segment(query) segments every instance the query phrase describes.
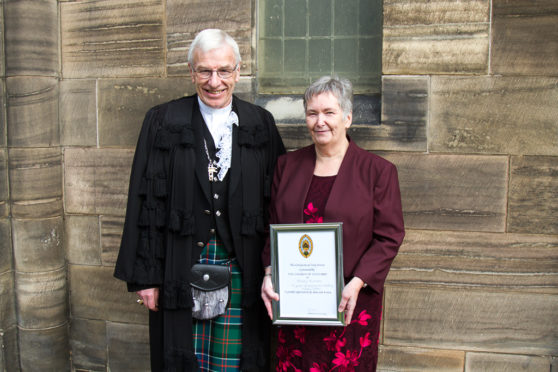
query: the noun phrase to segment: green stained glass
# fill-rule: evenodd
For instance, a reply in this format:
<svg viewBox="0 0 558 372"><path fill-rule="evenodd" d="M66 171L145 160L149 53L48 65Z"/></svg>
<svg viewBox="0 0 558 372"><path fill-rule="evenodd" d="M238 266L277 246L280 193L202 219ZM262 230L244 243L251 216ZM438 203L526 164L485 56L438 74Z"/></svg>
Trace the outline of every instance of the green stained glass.
<svg viewBox="0 0 558 372"><path fill-rule="evenodd" d="M382 21L383 17L382 12L382 0L374 0L362 1L359 2L359 8L358 21L359 27L358 32L360 36L381 36L382 32Z"/></svg>
<svg viewBox="0 0 558 372"><path fill-rule="evenodd" d="M284 32L285 30L285 36L295 36L293 37L302 36L306 36L306 0L285 0L284 8L285 16L284 18L285 24Z"/></svg>
<svg viewBox="0 0 558 372"><path fill-rule="evenodd" d="M309 36L313 37L318 36L330 36L332 32L332 19L333 15L331 11L331 4L332 0L309 0Z"/></svg>
<svg viewBox="0 0 558 372"><path fill-rule="evenodd" d="M260 20L260 26L264 31L267 37L282 37L283 11L283 0L266 0L263 9L263 16Z"/></svg>
<svg viewBox="0 0 558 372"><path fill-rule="evenodd" d="M357 71L358 51L358 42L354 39L349 38L345 39L336 39L334 42L334 70L340 74L344 72L347 73L353 73Z"/></svg>
<svg viewBox="0 0 558 372"><path fill-rule="evenodd" d="M267 40L260 44L261 52L263 52L263 74L274 75L281 74L283 70L282 40Z"/></svg>
<svg viewBox="0 0 558 372"><path fill-rule="evenodd" d="M358 4L359 0L335 0L334 10L335 8L334 17L334 31L336 36L347 36L349 35L354 36L358 34L358 11L359 13Z"/></svg>
<svg viewBox="0 0 558 372"><path fill-rule="evenodd" d="M359 46L359 72L363 75L369 76L376 75L381 75L381 53L378 53L374 46L378 44L378 40L373 38L367 39L360 39Z"/></svg>
<svg viewBox="0 0 558 372"><path fill-rule="evenodd" d="M329 74L331 71L331 56L332 50L331 40L327 39L321 39L316 40L309 40L309 71L312 73L325 74Z"/></svg>
<svg viewBox="0 0 558 372"><path fill-rule="evenodd" d="M261 91L267 93L302 93L307 85L318 77L324 75L336 74L350 79L355 87L355 92L379 92L381 87L382 29L383 0L259 0L258 80Z"/></svg>
<svg viewBox="0 0 558 372"><path fill-rule="evenodd" d="M306 50L306 44L305 40L286 40L284 44L284 62L285 72L305 72Z"/></svg>

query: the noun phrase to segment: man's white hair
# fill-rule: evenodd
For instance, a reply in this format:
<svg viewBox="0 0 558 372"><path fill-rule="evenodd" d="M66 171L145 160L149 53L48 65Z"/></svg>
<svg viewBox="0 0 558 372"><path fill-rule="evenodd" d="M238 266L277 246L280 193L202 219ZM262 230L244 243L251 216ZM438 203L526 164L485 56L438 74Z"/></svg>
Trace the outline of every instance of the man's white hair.
<svg viewBox="0 0 558 372"><path fill-rule="evenodd" d="M219 29L205 29L197 34L191 44L188 54L188 63L193 69L194 57L195 51L198 49L205 53L211 50L219 48L225 45L229 45L232 49L235 57L235 64L240 64L241 58L238 45L232 37L225 32Z"/></svg>

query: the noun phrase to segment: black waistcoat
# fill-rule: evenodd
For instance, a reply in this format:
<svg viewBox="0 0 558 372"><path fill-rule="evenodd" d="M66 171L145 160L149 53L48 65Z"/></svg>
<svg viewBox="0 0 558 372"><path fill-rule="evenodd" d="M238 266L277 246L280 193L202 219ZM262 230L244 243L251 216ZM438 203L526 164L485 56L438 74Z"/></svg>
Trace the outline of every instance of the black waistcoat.
<svg viewBox="0 0 558 372"><path fill-rule="evenodd" d="M210 206L212 207L204 212L212 217L209 231L211 235L216 234L218 238L222 241L229 254L234 254L233 250L231 234L229 223L228 206L228 196L229 178L230 170L221 182L217 179L215 174L215 181L209 183L211 199ZM197 146L202 145L206 157L197 160L202 162L207 169L209 161L208 156L212 159L217 160L216 154L217 150L212 135L204 121L198 106L193 117L194 122L202 122L202 130L203 140Z"/></svg>

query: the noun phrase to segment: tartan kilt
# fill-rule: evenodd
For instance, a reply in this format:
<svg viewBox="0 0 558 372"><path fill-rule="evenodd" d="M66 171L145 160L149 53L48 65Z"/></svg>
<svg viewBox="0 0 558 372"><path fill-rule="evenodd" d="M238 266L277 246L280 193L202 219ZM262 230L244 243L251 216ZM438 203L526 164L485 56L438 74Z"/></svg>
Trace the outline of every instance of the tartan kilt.
<svg viewBox="0 0 558 372"><path fill-rule="evenodd" d="M203 320L193 319L193 340L195 352L201 371L213 371L218 372L239 371L242 346L242 315L241 302L242 276L236 260L230 262L232 275L231 284L231 298L229 306L223 315L210 320ZM207 244L202 252L199 262L206 264L224 264L229 260L229 256L222 242L214 236Z"/></svg>

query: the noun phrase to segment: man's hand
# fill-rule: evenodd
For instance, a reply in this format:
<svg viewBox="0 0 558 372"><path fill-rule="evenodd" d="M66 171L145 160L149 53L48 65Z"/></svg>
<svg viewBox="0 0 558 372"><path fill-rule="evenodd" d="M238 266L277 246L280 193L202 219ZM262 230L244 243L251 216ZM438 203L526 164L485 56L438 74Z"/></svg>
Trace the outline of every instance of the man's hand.
<svg viewBox="0 0 558 372"><path fill-rule="evenodd" d="M151 288L142 290L136 292L139 297L143 302L143 305L149 309L150 310L154 311L158 311L159 288Z"/></svg>

